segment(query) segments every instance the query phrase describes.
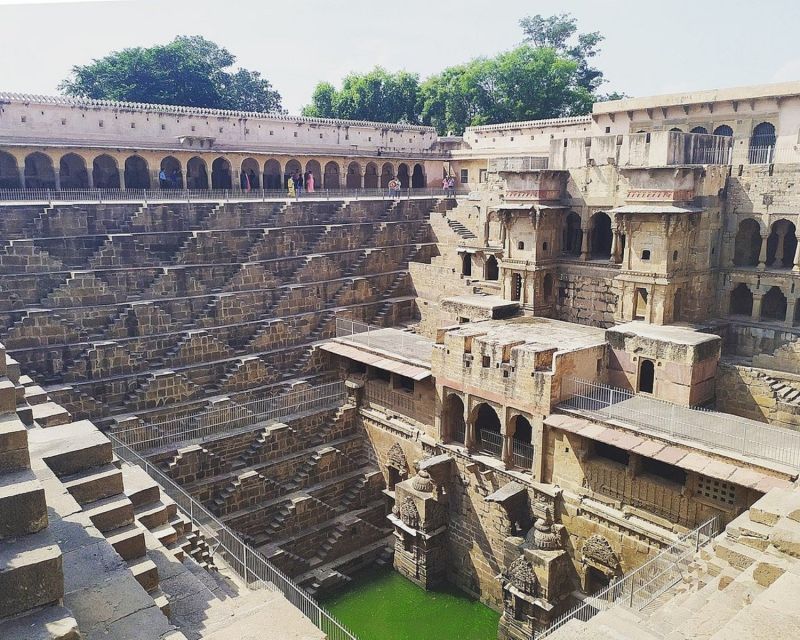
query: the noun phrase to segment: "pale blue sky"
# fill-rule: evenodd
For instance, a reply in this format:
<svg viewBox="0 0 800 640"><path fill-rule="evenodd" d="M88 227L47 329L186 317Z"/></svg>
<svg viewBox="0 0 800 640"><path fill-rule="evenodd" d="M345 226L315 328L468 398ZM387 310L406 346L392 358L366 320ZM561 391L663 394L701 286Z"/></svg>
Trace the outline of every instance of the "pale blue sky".
<svg viewBox="0 0 800 640"><path fill-rule="evenodd" d="M378 63L391 70L407 69L425 76L478 55L490 55L518 44L521 39L518 18L537 13L572 12L583 30L599 30L607 37L597 63L609 80L605 90L621 90L633 96L800 79L799 0L669 1L615 0L492 2L485 0L438 1L424 0L309 0L288 3L263 0L126 0L102 2L19 5L0 0L0 90L53 94L73 64L84 64L117 48L166 42L179 34L200 34L228 48L244 67L261 71L280 92L291 114L307 103L318 79L337 82L350 70L366 70Z"/></svg>

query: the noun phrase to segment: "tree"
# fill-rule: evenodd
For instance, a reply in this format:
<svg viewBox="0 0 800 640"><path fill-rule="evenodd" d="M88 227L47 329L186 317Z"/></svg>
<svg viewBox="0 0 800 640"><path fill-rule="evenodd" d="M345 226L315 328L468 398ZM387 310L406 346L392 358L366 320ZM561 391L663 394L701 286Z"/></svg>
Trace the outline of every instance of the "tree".
<svg viewBox="0 0 800 640"><path fill-rule="evenodd" d="M577 33L577 20L569 14L562 14L545 17L538 15L523 18L518 22L524 33L524 41L532 43L536 47L553 49L557 53L573 60L578 63L578 84L590 91L595 91L604 81L602 71L589 65L589 59L595 57L599 51L598 47L604 38L599 32Z"/></svg>
<svg viewBox="0 0 800 640"><path fill-rule="evenodd" d="M281 96L259 72L243 69L229 70L237 60L228 50L200 36L178 36L170 43L146 48L136 47L114 52L87 65L73 67L70 78L63 81L59 87L67 95L98 99L264 112L282 112Z"/></svg>
<svg viewBox="0 0 800 640"><path fill-rule="evenodd" d="M311 104L305 107L301 113L306 116L402 123L418 123L417 105L419 90L419 76L402 71L393 74L378 66L374 69L364 74L352 73L345 77L340 91L328 82L319 82L314 91Z"/></svg>

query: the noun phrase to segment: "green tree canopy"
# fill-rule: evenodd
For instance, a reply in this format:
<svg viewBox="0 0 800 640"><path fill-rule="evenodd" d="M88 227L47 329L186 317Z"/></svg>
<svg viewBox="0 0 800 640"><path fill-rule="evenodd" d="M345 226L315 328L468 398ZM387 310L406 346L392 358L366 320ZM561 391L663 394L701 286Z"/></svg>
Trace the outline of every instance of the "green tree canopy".
<svg viewBox="0 0 800 640"><path fill-rule="evenodd" d="M280 95L259 72L242 69L230 70L237 59L228 50L200 36L178 36L170 43L146 48L136 47L114 52L87 65L73 67L70 78L63 81L59 88L68 95L89 98L264 112L282 111Z"/></svg>
<svg viewBox="0 0 800 640"><path fill-rule="evenodd" d="M325 82L318 83L313 93L311 104L303 108L303 115L307 116L403 123L418 123L417 105L419 89L419 79L418 75L405 72L391 73L380 67L376 67L372 70L363 74L352 73L344 78L341 89L337 90L332 84Z"/></svg>

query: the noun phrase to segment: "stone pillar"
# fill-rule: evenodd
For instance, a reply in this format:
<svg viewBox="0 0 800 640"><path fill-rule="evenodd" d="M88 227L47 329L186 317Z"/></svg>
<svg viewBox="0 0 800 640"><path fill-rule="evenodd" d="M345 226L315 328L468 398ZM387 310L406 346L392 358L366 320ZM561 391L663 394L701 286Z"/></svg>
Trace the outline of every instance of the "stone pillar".
<svg viewBox="0 0 800 640"><path fill-rule="evenodd" d="M779 268L783 266L785 238L787 230L783 228L781 232L777 232L778 238L778 243L777 245L774 259L771 265L772 267Z"/></svg>
<svg viewBox="0 0 800 640"><path fill-rule="evenodd" d="M476 448L476 431L475 426L473 422L468 420L466 423L465 446L470 451Z"/></svg>
<svg viewBox="0 0 800 640"><path fill-rule="evenodd" d="M800 235L797 238L797 244L795 252L793 259L793 266L792 270L795 272L800 272Z"/></svg>
<svg viewBox="0 0 800 640"><path fill-rule="evenodd" d="M54 178L55 190L58 190L57 191L61 189L60 176L60 170L56 169L54 165Z"/></svg>
<svg viewBox="0 0 800 640"><path fill-rule="evenodd" d="M25 169L24 158L19 167L19 179L21 188L26 188L26 182Z"/></svg>
<svg viewBox="0 0 800 640"><path fill-rule="evenodd" d="M761 245L757 268L759 270L765 270L766 268L767 243L768 235L761 234Z"/></svg>
<svg viewBox="0 0 800 640"><path fill-rule="evenodd" d="M753 305L752 309L751 318L754 321L759 321L760 319L763 294L759 293L758 294L754 293L753 296Z"/></svg>
<svg viewBox="0 0 800 640"><path fill-rule="evenodd" d="M505 464L507 468L512 466L512 436L504 433L502 435L502 442L501 461Z"/></svg>
<svg viewBox="0 0 800 640"><path fill-rule="evenodd" d="M789 327L793 327L794 317L795 311L798 299L796 298L788 298L787 303L787 308L786 313L785 320L784 324Z"/></svg>
<svg viewBox="0 0 800 640"><path fill-rule="evenodd" d="M89 189L94 188L93 177L93 161L87 163L87 182Z"/></svg>
<svg viewBox="0 0 800 640"><path fill-rule="evenodd" d="M186 190L187 188L187 179L188 167L188 163L185 171L182 167L180 173L182 189Z"/></svg>
<svg viewBox="0 0 800 640"><path fill-rule="evenodd" d="M616 264L620 262L619 255L619 236L618 229L615 225L612 228L612 238L610 262L612 264Z"/></svg>
<svg viewBox="0 0 800 640"><path fill-rule="evenodd" d="M125 177L124 165L124 161L123 160L122 167L122 168L118 170L119 176L120 190L125 191L126 190Z"/></svg>
<svg viewBox="0 0 800 640"><path fill-rule="evenodd" d="M582 225L581 229L582 233L581 250L581 254L580 256L581 260L585 261L589 259L589 238L590 232L589 228L584 228Z"/></svg>

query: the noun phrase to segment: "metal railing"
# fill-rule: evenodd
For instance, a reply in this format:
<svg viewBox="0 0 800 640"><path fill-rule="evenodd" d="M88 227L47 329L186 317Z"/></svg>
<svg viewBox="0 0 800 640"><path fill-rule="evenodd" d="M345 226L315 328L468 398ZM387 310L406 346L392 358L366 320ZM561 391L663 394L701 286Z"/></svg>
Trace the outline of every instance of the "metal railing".
<svg viewBox="0 0 800 640"><path fill-rule="evenodd" d="M635 429L700 443L728 452L762 459L800 469L800 432L773 426L732 415L696 408L685 407L596 382L567 378L564 384L567 397L559 406L565 409L577 410L600 419L619 421Z"/></svg>
<svg viewBox="0 0 800 640"><path fill-rule="evenodd" d="M530 471L532 467L534 454L534 450L533 446L529 444L513 438L511 439L512 461L515 466Z"/></svg>
<svg viewBox="0 0 800 640"><path fill-rule="evenodd" d="M385 349L390 346L394 348L399 347L401 350L423 340L419 335L411 332L394 329L389 340L386 331L391 328L377 326L344 318L336 317L336 337L345 337L357 335L362 336L356 341L371 347ZM373 338L372 333L383 332Z"/></svg>
<svg viewBox="0 0 800 640"><path fill-rule="evenodd" d="M478 428L479 445L482 450L490 454L499 458L502 454L502 449L503 437L501 433Z"/></svg>
<svg viewBox="0 0 800 640"><path fill-rule="evenodd" d="M137 202L216 202L239 201L360 199L378 199L387 200L440 197L451 197L451 192L438 188L404 188L392 192L387 188L357 188L319 189L312 192L301 191L292 196L285 190L253 189L249 191L238 189L106 189L98 188L62 189L48 188L2 188L0 192L0 202L45 202L49 204L56 202L83 203ZM455 194L464 195L466 191L456 189Z"/></svg>
<svg viewBox="0 0 800 640"><path fill-rule="evenodd" d="M534 633L534 639L545 638L571 621L587 622L600 611L608 610L618 605L626 606L634 610L641 610L680 581L688 570L695 553L721 532L721 521L716 515L695 529L680 536L678 540L626 576L610 585L606 588L590 596L583 602L553 621L546 629Z"/></svg>
<svg viewBox="0 0 800 640"><path fill-rule="evenodd" d="M121 459L144 470L166 493L211 543L215 553L222 557L231 568L251 588L278 591L331 640L358 640L357 636L344 626L307 594L287 576L246 543L232 530L225 525L161 471L121 441L113 434L109 434L115 454Z"/></svg>
<svg viewBox="0 0 800 640"><path fill-rule="evenodd" d="M136 451L140 451L177 443L186 446L209 437L216 436L264 422L278 420L294 414L340 405L346 400L346 389L343 381L336 381L319 386L240 404L229 404L219 407L201 410L191 415L159 421L155 420L148 423L127 428L119 428L113 431L115 437L122 443Z"/></svg>
<svg viewBox="0 0 800 640"><path fill-rule="evenodd" d="M388 383L382 383L375 381L368 381L365 386L365 398L370 405L374 404L381 407L390 409L410 418L416 419L416 404L412 394L399 392L389 388Z"/></svg>
<svg viewBox="0 0 800 640"><path fill-rule="evenodd" d="M491 172L517 172L547 170L549 162L549 157L542 157L529 156L525 157L501 157L489 160L487 169Z"/></svg>

